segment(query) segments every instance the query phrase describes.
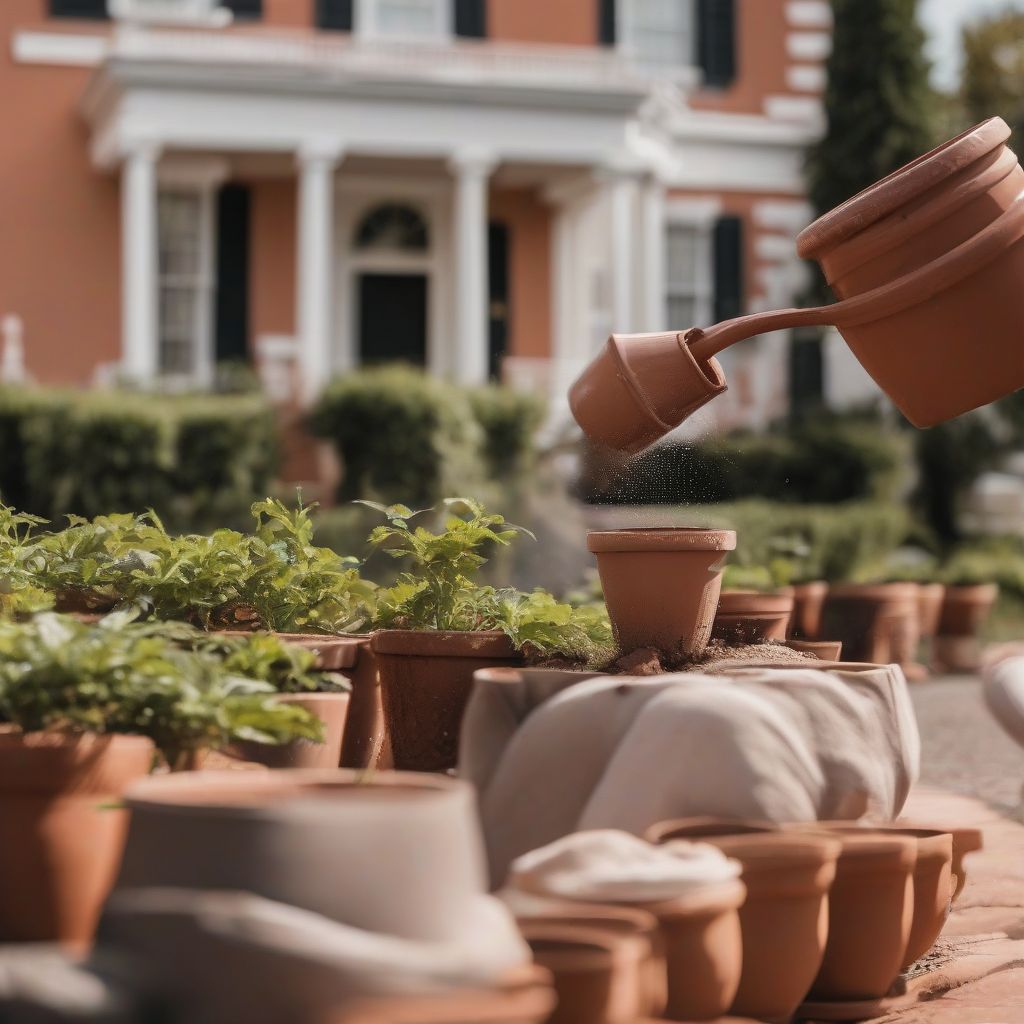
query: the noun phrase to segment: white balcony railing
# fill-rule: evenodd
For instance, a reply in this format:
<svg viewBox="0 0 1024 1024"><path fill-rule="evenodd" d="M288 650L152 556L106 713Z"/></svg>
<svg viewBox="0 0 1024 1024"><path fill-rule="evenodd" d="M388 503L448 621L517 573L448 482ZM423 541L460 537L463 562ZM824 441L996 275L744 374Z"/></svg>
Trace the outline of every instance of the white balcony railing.
<svg viewBox="0 0 1024 1024"><path fill-rule="evenodd" d="M202 33L129 24L120 26L112 41L110 56L126 60L259 68L268 72L305 71L342 79L374 78L421 79L442 83L479 83L642 92L650 86L652 73L632 64L616 51L595 47L564 47L551 45L447 40L442 42L385 40L277 30L272 33L258 30Z"/></svg>

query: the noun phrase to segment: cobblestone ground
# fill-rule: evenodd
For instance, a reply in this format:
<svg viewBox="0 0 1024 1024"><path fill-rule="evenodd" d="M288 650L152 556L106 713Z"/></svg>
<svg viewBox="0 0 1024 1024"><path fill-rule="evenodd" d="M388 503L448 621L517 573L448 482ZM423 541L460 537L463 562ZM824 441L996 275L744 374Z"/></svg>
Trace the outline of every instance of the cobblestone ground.
<svg viewBox="0 0 1024 1024"><path fill-rule="evenodd" d="M1024 750L1007 737L997 725L984 704L978 679L972 676L949 676L911 685L911 692L917 715L922 739L922 783L979 799L1004 814L1022 821L1022 788L1024 784Z"/></svg>

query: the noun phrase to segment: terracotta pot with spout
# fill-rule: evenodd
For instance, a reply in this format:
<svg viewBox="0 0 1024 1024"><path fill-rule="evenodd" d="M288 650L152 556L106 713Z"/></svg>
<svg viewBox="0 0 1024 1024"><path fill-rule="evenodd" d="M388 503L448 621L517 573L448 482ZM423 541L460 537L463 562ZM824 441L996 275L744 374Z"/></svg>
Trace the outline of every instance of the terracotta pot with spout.
<svg viewBox="0 0 1024 1024"><path fill-rule="evenodd" d="M80 947L91 940L102 904L116 878L128 829L128 812L118 805L125 788L151 771L154 754L153 743L144 737L121 735L102 736L4 731L0 735L0 880L0 942L60 942Z"/></svg>
<svg viewBox="0 0 1024 1024"><path fill-rule="evenodd" d="M818 219L798 236L797 249L801 258L817 260L839 301L829 306L756 313L703 329L697 327L661 335L617 336L571 388L570 404L577 421L592 440L625 450L640 450L723 390L726 384L714 356L735 342L772 331L802 326L835 325L867 371L914 425L927 428L1024 387L1024 360L1020 360L1018 340L1024 328L1024 241L1024 173L1006 144L1011 132L1001 118L991 118L903 167Z"/></svg>
<svg viewBox="0 0 1024 1024"><path fill-rule="evenodd" d="M645 646L689 658L698 657L708 644L721 590L721 577L727 553L736 547L735 531L687 528L592 531L587 536L588 549L596 555L602 585L617 643L623 653Z"/></svg>
<svg viewBox="0 0 1024 1024"><path fill-rule="evenodd" d="M712 638L730 644L753 644L785 640L794 601L792 594L780 593L766 593L749 590L730 590L721 591L712 631Z"/></svg>
<svg viewBox="0 0 1024 1024"><path fill-rule="evenodd" d="M705 838L742 864L742 880L747 889L747 898L739 912L743 947L743 973L731 1013L763 1020L788 1020L805 997L821 964L829 931L828 892L834 876L841 843L832 837L773 832Z"/></svg>
<svg viewBox="0 0 1024 1024"><path fill-rule="evenodd" d="M913 837L866 832L837 834L842 846L829 896L829 924L828 941L818 974L811 990L812 998L828 1002L878 999L886 995L897 978L904 962L914 917L914 872L918 845Z"/></svg>

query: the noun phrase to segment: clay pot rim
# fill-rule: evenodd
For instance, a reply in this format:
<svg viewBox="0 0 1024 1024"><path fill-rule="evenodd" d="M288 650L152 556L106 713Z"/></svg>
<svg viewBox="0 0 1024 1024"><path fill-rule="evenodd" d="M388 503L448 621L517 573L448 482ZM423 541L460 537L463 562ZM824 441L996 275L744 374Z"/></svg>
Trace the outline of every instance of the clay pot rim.
<svg viewBox="0 0 1024 1024"><path fill-rule="evenodd" d="M803 834L778 830L773 832L755 833L707 837L706 841L716 846L729 856L742 860L745 877L749 868L756 872L781 867L819 867L835 862L844 847L842 841L825 834Z"/></svg>
<svg viewBox="0 0 1024 1024"><path fill-rule="evenodd" d="M698 829L703 827L722 828L739 828L736 832L723 831L716 834L722 836L737 836L747 834L760 834L778 832L781 828L776 824L765 819L734 819L720 818L709 815L700 815L669 819L656 823L645 830L643 839L654 845L661 845L670 841L684 841L701 842L714 837L715 833L703 836L698 833L687 835L672 835L671 831Z"/></svg>
<svg viewBox="0 0 1024 1024"><path fill-rule="evenodd" d="M658 919L653 913L637 904L617 904L564 900L553 901L549 907L515 915L517 924L550 923L567 926L616 928L632 928L634 933L640 935L653 935L658 929Z"/></svg>
<svg viewBox="0 0 1024 1024"><path fill-rule="evenodd" d="M283 703L298 703L302 702L327 703L335 702L340 699L346 702L350 699L351 695L350 691L311 691L298 693L278 693L271 695L276 700Z"/></svg>
<svg viewBox="0 0 1024 1024"><path fill-rule="evenodd" d="M820 217L797 235L797 252L803 259L819 259L823 254L896 211L902 206L1006 143L1011 132L1001 117L994 117L981 122L893 172Z"/></svg>
<svg viewBox="0 0 1024 1024"><path fill-rule="evenodd" d="M839 583L830 585L828 592L828 598L840 598L882 601L890 601L896 599L916 600L921 585L915 582L899 581L878 583Z"/></svg>
<svg viewBox="0 0 1024 1024"><path fill-rule="evenodd" d="M426 657L468 658L491 657L513 660L521 656L503 631L494 629L475 631L384 629L371 633L371 648L374 653Z"/></svg>
<svg viewBox="0 0 1024 1024"><path fill-rule="evenodd" d="M737 877L697 885L690 891L669 899L634 903L629 905L645 910L660 921L670 921L674 919L687 919L711 913L718 913L740 908L746 899L747 889L741 877Z"/></svg>
<svg viewBox="0 0 1024 1024"><path fill-rule="evenodd" d="M552 947L543 951L543 965L550 969L571 971L602 970L629 962L641 962L651 957L651 944L649 939L639 934L627 934L607 928L541 921L517 922L524 941L533 949L535 942L550 943Z"/></svg>
<svg viewBox="0 0 1024 1024"><path fill-rule="evenodd" d="M793 595L732 588L722 590L719 597L718 614L740 616L746 618L775 618L780 615L792 612L794 603Z"/></svg>
<svg viewBox="0 0 1024 1024"><path fill-rule="evenodd" d="M497 684L528 682L530 678L548 679L555 676L578 675L581 682L589 678L597 678L607 675L607 673L587 669L553 668L534 666L517 666L512 665L475 669L473 680Z"/></svg>
<svg viewBox="0 0 1024 1024"><path fill-rule="evenodd" d="M210 631L214 635L222 635L232 637L251 637L255 635L268 633L283 642L309 650L318 655L321 668L332 670L351 669L356 667L362 650L369 647L371 637L370 633L341 635L337 634L292 633L266 630L219 629Z"/></svg>
<svg viewBox="0 0 1024 1024"><path fill-rule="evenodd" d="M948 833L953 837L954 851L963 854L974 852L984 849L984 833L982 829L975 826L959 826L925 823L921 827ZM898 819L891 824L898 827L901 823ZM915 827L917 822L912 823Z"/></svg>
<svg viewBox="0 0 1024 1024"><path fill-rule="evenodd" d="M949 831L911 825L903 826L892 823L879 824L837 821L824 821L816 823L817 827L839 835L856 835L861 832L889 836L905 836L914 840L917 846L917 860L936 858L948 860L952 857L953 837ZM813 828L815 823L811 823L809 827Z"/></svg>
<svg viewBox="0 0 1024 1024"><path fill-rule="evenodd" d="M992 582L990 583L958 584L945 584L945 599L952 602L959 602L968 603L993 601L998 597L999 589L998 583Z"/></svg>
<svg viewBox="0 0 1024 1024"><path fill-rule="evenodd" d="M697 551L733 551L736 546L736 534L734 530L697 527L642 527L602 531L587 531L587 548L593 553Z"/></svg>
<svg viewBox="0 0 1024 1024"><path fill-rule="evenodd" d="M126 747L133 745L153 749L153 742L148 737L130 733L69 732L55 730L39 730L23 731L17 726L0 729L0 755L6 750L59 751L73 752L96 746L108 747L115 744Z"/></svg>
<svg viewBox="0 0 1024 1024"><path fill-rule="evenodd" d="M833 832L827 833L838 837L841 843L840 861L844 867L859 866L862 861L875 862L879 859L890 860L912 869L916 862L918 846L917 840L913 837L873 832L869 829L865 829L866 835ZM813 828L814 823L810 823L809 830Z"/></svg>
<svg viewBox="0 0 1024 1024"><path fill-rule="evenodd" d="M123 801L127 807L158 813L241 817L252 818L275 814L298 798L321 797L336 803L351 795L424 799L438 799L454 793L471 794L471 787L463 780L425 773L390 771L369 774L360 770L321 768L291 768L260 772L242 772L230 770L199 771L153 776L140 780L126 790Z"/></svg>

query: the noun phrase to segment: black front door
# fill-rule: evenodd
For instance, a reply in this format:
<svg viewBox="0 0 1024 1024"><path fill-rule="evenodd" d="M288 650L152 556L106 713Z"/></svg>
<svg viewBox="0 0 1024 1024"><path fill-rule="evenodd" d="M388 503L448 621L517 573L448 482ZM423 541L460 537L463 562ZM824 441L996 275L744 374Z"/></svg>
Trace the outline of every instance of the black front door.
<svg viewBox="0 0 1024 1024"><path fill-rule="evenodd" d="M362 273L358 280L360 361L364 364L401 361L421 366L426 365L427 319L427 277L422 274L396 274Z"/></svg>

